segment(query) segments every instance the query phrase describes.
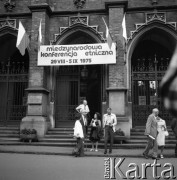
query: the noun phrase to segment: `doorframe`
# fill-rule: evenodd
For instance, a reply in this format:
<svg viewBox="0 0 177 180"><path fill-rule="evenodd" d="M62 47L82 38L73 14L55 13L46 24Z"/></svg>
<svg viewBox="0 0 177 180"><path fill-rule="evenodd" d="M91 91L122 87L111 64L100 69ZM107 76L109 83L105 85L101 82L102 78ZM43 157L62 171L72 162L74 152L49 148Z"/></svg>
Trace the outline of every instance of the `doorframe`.
<svg viewBox="0 0 177 180"><path fill-rule="evenodd" d="M164 23L159 21L155 21L150 24L147 25L142 28L134 35L132 39L129 40L127 46L127 59L126 63L127 69L127 88L128 90L127 95L128 107L129 117L129 121L131 125L131 129L133 125L132 112L132 83L131 70L132 72L131 62L133 53L137 45L141 39L141 38L146 32L155 28L160 29L167 33L167 34L171 35L171 37L175 40L173 41L177 41L177 32L173 29L169 28L168 25L164 24Z"/></svg>

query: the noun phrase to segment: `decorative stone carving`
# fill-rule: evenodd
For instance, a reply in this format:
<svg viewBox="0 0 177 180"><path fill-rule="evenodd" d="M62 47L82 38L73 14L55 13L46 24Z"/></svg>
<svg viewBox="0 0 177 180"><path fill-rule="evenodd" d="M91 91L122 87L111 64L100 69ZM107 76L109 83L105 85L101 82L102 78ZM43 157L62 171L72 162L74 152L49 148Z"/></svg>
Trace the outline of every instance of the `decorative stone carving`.
<svg viewBox="0 0 177 180"><path fill-rule="evenodd" d="M6 0L4 4L4 6L8 12L11 12L16 5L15 0Z"/></svg>
<svg viewBox="0 0 177 180"><path fill-rule="evenodd" d="M151 13L147 13L146 16L146 23L148 23L154 20L158 20L164 22L166 22L166 13L162 12L163 13L159 12L154 12L156 13L153 12Z"/></svg>
<svg viewBox="0 0 177 180"><path fill-rule="evenodd" d="M158 4L158 0L150 0L152 1L152 5L154 5Z"/></svg>
<svg viewBox="0 0 177 180"><path fill-rule="evenodd" d="M86 0L73 0L74 4L77 8L83 8L83 7L86 2Z"/></svg>
<svg viewBox="0 0 177 180"><path fill-rule="evenodd" d="M88 25L88 17L86 16L72 16L74 17L70 17L69 22L69 24L70 26L75 24L79 23L83 24Z"/></svg>
<svg viewBox="0 0 177 180"><path fill-rule="evenodd" d="M137 33L144 27L155 21L168 25L169 27L175 30L176 30L176 22L167 22L166 18L166 14L165 12L161 12L153 11L155 12L146 13L145 16L145 23L136 23L135 25L136 29L132 31L130 31L130 38L129 36L128 41L132 39L135 34Z"/></svg>
<svg viewBox="0 0 177 180"><path fill-rule="evenodd" d="M67 27L60 27L60 30L58 34L54 34L54 40L52 40L51 39L50 44L54 44L56 43L58 38L61 36L62 36L63 33L70 29L74 26L78 25L82 25L91 30L100 37L101 40L105 41L105 40L103 36L103 32L99 32L98 30L98 26L89 26L89 17L87 16L81 16L79 13L78 16L71 16L69 19L69 26Z"/></svg>
<svg viewBox="0 0 177 180"><path fill-rule="evenodd" d="M6 18L8 19L0 20L0 29L4 27L11 27L15 29L16 29L16 19L10 19Z"/></svg>

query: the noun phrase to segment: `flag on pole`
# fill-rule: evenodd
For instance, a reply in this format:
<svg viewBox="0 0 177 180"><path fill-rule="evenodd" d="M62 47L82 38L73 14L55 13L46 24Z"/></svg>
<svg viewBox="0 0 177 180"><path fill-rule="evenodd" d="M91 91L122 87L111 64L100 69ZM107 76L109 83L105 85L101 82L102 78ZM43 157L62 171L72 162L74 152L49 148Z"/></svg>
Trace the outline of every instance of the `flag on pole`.
<svg viewBox="0 0 177 180"><path fill-rule="evenodd" d="M26 55L25 54L26 47L27 49L29 45L29 38L25 30L25 29L22 24L20 20L19 22L19 26L17 38L16 46L19 50L22 56Z"/></svg>
<svg viewBox="0 0 177 180"><path fill-rule="evenodd" d="M38 52L40 49L40 47L42 43L42 20L41 18L39 26L38 39Z"/></svg>
<svg viewBox="0 0 177 180"><path fill-rule="evenodd" d="M177 46L176 49L172 57L171 61L167 70L164 77L163 77L161 82L160 85L160 89L162 100L166 109L168 109L175 117L177 114Z"/></svg>
<svg viewBox="0 0 177 180"><path fill-rule="evenodd" d="M122 30L123 28L122 32L123 31L122 35L125 39L127 42L127 35L126 26L125 17L125 13L123 18L122 25Z"/></svg>
<svg viewBox="0 0 177 180"><path fill-rule="evenodd" d="M111 49L113 41L109 31L109 29L104 19L105 18L102 18L104 23L106 27L106 37L109 48Z"/></svg>
<svg viewBox="0 0 177 180"><path fill-rule="evenodd" d="M125 14L124 14L122 22L121 36L121 40L124 48L125 48L125 45L127 41L127 36L126 25L125 18Z"/></svg>

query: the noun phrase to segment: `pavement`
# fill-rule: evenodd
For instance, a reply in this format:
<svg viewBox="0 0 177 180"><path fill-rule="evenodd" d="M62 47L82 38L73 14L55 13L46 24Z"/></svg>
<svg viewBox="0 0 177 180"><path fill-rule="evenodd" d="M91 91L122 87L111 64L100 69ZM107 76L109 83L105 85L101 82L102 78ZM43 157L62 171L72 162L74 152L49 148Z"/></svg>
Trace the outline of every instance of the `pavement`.
<svg viewBox="0 0 177 180"><path fill-rule="evenodd" d="M59 147L53 146L55 147L49 146L41 146L23 145L0 145L0 153L8 153L27 154L31 154L50 155L55 155L68 156L72 156L72 152L73 148L71 147ZM99 149L99 151L97 152L92 152L91 153L90 148L86 149L85 150L85 156L98 157L107 157L105 156L114 157L133 157L137 158L138 157L142 157L142 155L143 149L113 149L112 154L110 154L104 155L104 149ZM170 158L174 158L174 150L172 149L164 149L164 157Z"/></svg>

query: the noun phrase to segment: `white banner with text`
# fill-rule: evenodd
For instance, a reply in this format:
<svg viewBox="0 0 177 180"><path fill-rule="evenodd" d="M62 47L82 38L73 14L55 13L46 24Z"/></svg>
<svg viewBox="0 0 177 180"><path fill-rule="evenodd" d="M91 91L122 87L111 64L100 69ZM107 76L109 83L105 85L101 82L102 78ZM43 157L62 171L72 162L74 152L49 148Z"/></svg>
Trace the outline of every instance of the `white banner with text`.
<svg viewBox="0 0 177 180"><path fill-rule="evenodd" d="M107 43L101 43L97 44L88 44L68 45L44 45L40 46L40 49L38 53L38 66L53 66L57 65L61 66L66 65L82 65L103 64L115 64L116 62L116 47L115 43L113 43L111 49L109 48Z"/></svg>

